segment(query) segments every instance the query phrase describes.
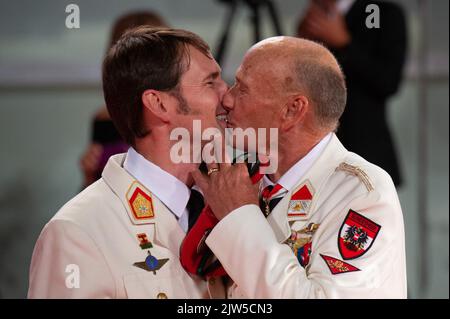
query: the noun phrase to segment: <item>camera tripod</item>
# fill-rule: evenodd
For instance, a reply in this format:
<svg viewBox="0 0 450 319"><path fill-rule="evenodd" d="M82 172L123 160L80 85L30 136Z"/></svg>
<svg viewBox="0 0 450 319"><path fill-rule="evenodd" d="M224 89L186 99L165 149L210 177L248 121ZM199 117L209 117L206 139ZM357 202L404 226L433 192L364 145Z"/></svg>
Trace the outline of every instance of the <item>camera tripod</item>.
<svg viewBox="0 0 450 319"><path fill-rule="evenodd" d="M253 27L254 43L261 41L261 9L266 8L272 21L273 27L277 36L282 34L281 26L279 22L275 6L271 0L218 0L229 5L229 9L225 19L225 22L219 44L216 51L216 60L220 65L222 61L225 53L232 24L240 3L242 2L248 6L251 11L251 15L250 20Z"/></svg>

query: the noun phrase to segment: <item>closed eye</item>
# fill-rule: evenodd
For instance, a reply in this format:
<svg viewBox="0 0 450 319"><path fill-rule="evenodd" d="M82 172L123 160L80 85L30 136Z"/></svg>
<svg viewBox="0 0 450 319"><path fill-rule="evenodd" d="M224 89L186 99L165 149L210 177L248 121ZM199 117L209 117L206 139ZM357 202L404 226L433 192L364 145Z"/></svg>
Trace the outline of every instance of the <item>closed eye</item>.
<svg viewBox="0 0 450 319"><path fill-rule="evenodd" d="M218 72L214 72L210 74L204 79L204 83L208 85L214 85L216 81L220 76L220 73Z"/></svg>

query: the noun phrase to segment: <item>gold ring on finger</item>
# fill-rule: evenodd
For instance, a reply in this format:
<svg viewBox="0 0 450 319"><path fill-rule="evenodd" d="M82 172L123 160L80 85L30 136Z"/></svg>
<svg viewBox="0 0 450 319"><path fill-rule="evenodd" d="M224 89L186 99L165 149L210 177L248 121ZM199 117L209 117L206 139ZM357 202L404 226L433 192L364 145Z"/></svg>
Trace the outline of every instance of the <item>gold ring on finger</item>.
<svg viewBox="0 0 450 319"><path fill-rule="evenodd" d="M207 173L208 177L209 176L214 173L219 171L219 168L215 167L216 168L210 168Z"/></svg>

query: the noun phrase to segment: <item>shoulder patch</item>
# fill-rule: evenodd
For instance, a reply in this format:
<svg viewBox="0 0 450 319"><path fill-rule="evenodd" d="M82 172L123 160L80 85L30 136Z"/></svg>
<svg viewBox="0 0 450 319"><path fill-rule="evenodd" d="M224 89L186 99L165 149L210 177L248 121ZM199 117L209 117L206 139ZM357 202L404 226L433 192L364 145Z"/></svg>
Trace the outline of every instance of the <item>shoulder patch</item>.
<svg viewBox="0 0 450 319"><path fill-rule="evenodd" d="M337 171L343 171L355 176L358 177L365 186L369 192L373 190L374 190L374 188L367 174L359 167L343 162L334 170Z"/></svg>
<svg viewBox="0 0 450 319"><path fill-rule="evenodd" d="M321 254L320 255L323 259L327 265L333 275L334 275L351 272L359 271L361 270L345 262L330 256L329 256Z"/></svg>
<svg viewBox="0 0 450 319"><path fill-rule="evenodd" d="M360 214L350 209L342 225L341 225L338 237L338 247L341 255L344 260L354 259L362 256L370 249L378 234L381 228L381 226Z"/></svg>

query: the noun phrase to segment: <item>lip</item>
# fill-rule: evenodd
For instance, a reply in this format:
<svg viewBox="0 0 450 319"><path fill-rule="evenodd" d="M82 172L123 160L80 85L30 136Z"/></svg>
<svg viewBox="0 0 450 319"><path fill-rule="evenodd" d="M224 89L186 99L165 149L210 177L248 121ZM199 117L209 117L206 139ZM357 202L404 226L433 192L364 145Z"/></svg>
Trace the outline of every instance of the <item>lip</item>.
<svg viewBox="0 0 450 319"><path fill-rule="evenodd" d="M228 122L227 115L229 114L225 113L218 113L220 114L216 114L216 119L220 121L223 121Z"/></svg>
<svg viewBox="0 0 450 319"><path fill-rule="evenodd" d="M216 119L220 126L224 128L226 128L228 125L228 114L227 112L224 112L216 114Z"/></svg>

